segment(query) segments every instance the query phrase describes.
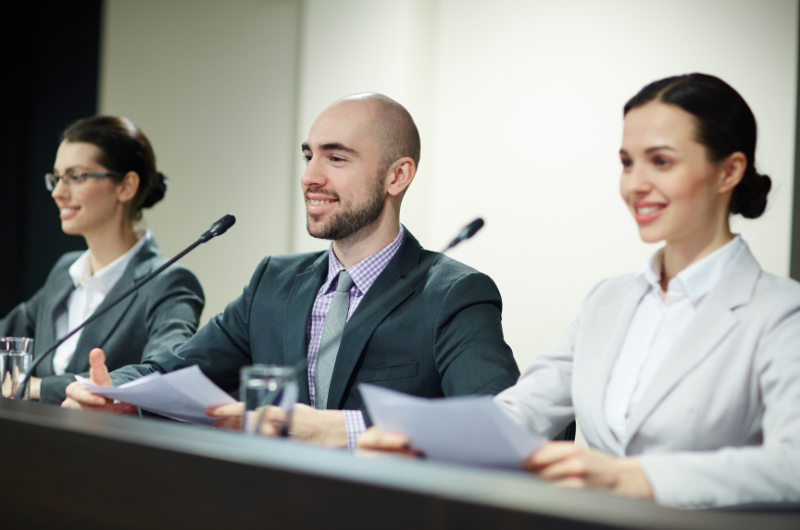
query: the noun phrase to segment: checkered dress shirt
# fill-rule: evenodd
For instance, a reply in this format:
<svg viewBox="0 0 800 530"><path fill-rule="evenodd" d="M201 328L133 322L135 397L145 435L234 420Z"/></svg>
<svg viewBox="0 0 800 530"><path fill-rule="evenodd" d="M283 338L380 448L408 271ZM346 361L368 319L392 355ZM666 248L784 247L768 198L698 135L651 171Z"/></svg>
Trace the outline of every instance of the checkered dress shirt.
<svg viewBox="0 0 800 530"><path fill-rule="evenodd" d="M318 352L326 317L336 290L339 272L344 268L335 256L331 246L328 256L329 267L326 280L318 291L307 325L308 362L308 378L311 406L315 408L315 381ZM350 290L350 300L347 319L351 317L368 290L396 253L403 240L404 228L401 224L398 236L387 246L347 270L354 283ZM343 410L349 449L355 449L357 436L367 428L361 410Z"/></svg>

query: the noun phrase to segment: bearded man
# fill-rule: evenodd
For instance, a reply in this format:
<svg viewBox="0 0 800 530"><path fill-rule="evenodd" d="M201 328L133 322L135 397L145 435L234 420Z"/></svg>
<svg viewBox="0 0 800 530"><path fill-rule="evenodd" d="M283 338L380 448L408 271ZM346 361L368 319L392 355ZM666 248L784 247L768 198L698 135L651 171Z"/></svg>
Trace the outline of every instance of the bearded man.
<svg viewBox="0 0 800 530"><path fill-rule="evenodd" d="M264 258L243 293L182 346L153 354L139 365L125 367L108 374L101 349L90 354L93 381L103 385L120 384L156 371L165 373L196 364L215 383L230 393L238 388L240 368L253 364L294 365L308 357L307 372L300 378L298 403L293 409L290 435L332 446L354 446L357 435L370 424L356 383L367 382L418 396L431 397L497 393L515 383L520 372L502 334L500 293L490 278L454 260L425 250L399 220L401 202L419 164L420 142L416 125L406 109L385 95L370 93L344 97L317 116L302 147L307 166L301 180L306 205L308 233L314 237L332 240L329 251ZM68 387L65 407L131 412L132 406L112 403L74 383ZM218 426L237 427L245 405L239 403L209 409ZM274 434L275 430L268 421L261 433ZM421 267L426 269L424 275L411 275ZM400 282L407 283L398 291L392 288Z"/></svg>

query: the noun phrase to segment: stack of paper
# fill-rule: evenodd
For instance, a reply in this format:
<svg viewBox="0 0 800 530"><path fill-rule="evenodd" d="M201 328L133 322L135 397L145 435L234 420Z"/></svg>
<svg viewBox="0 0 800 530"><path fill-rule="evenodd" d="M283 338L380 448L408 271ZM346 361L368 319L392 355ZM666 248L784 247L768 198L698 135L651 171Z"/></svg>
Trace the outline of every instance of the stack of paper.
<svg viewBox="0 0 800 530"><path fill-rule="evenodd" d="M383 431L405 434L410 437L412 446L423 451L428 458L453 462L510 468L521 468L523 460L544 443L544 438L531 433L505 415L494 403L492 397L464 397L428 399L411 396L381 387L362 383L359 389L374 424Z"/></svg>
<svg viewBox="0 0 800 530"><path fill-rule="evenodd" d="M198 423L213 424L214 419L206 416L205 411L207 407L232 403L236 401L212 382L202 372L197 365L166 374L156 372L141 378L116 387L99 386L88 379L75 375L83 388L108 398L132 404L151 412L179 420Z"/></svg>

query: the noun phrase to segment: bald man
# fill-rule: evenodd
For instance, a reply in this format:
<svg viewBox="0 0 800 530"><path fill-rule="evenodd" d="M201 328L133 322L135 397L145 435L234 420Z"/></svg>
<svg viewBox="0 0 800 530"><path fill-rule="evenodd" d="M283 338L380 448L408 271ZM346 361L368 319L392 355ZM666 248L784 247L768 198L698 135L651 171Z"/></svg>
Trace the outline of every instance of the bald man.
<svg viewBox="0 0 800 530"><path fill-rule="evenodd" d="M214 382L230 393L238 389L240 368L254 364L295 365L307 356L308 368L300 381L299 401L292 413L291 436L334 446L355 446L355 438L370 423L356 385L363 381L422 397L495 394L517 382L519 371L501 330L501 297L491 278L449 258L425 250L399 220L402 198L416 175L420 154L419 133L407 109L384 95L369 93L346 97L334 103L316 118L302 147L307 166L300 182L305 199L309 235L332 241L329 251L264 258L241 295L181 347L156 353L139 365L125 367L108 374L101 349L91 352L92 378L100 385L120 384L154 372L169 372L196 364ZM65 407L128 412L135 409L125 404L113 404L73 383L68 387ZM241 403L209 409L219 427L237 427L245 406ZM389 298L384 295L400 282L408 284ZM269 418L281 421L282 410L271 408ZM261 433L275 434L273 424L267 422ZM421 266L426 274L404 281ZM334 330L337 320L344 330Z"/></svg>

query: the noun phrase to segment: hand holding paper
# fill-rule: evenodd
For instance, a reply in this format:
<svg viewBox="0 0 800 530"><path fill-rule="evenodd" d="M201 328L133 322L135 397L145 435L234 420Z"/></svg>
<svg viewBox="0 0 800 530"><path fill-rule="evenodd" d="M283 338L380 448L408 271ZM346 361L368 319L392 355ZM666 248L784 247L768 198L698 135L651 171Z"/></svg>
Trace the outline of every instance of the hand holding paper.
<svg viewBox="0 0 800 530"><path fill-rule="evenodd" d="M409 437L414 448L421 450L431 459L454 462L490 466L521 469L524 459L544 443L544 438L534 435L508 418L494 403L492 397L459 397L443 399L428 399L410 396L374 385L360 384L359 389L374 424L381 430L403 434Z"/></svg>
<svg viewBox="0 0 800 530"><path fill-rule="evenodd" d="M212 425L215 419L207 416L205 412L206 408L235 402L232 398L207 378L196 365L167 374L162 374L157 372L117 387L100 386L87 379L77 376L75 377L83 388L104 397L130 403L148 411L179 420Z"/></svg>

